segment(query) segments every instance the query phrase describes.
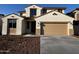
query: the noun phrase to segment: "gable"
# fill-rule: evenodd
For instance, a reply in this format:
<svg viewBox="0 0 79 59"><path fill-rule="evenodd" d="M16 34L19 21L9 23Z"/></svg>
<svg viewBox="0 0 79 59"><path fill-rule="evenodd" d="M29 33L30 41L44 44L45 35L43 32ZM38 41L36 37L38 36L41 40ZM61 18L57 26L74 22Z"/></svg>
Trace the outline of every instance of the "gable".
<svg viewBox="0 0 79 59"><path fill-rule="evenodd" d="M28 7L27 8L36 8L40 9L42 8L36 5L32 5ZM26 8L25 8L25 9L26 9Z"/></svg>
<svg viewBox="0 0 79 59"><path fill-rule="evenodd" d="M73 21L75 19L64 14L60 13L56 11L52 11L48 13L39 17L34 20L39 21Z"/></svg>
<svg viewBox="0 0 79 59"><path fill-rule="evenodd" d="M24 18L15 14L11 14L9 15L8 15L2 18L2 19L5 18L14 18L19 19L17 18L22 19Z"/></svg>

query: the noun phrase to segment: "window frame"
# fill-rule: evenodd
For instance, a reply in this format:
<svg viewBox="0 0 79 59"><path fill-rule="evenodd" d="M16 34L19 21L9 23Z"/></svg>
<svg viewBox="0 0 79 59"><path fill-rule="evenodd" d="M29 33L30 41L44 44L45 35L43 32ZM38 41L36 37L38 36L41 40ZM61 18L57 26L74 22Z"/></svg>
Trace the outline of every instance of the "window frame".
<svg viewBox="0 0 79 59"><path fill-rule="evenodd" d="M17 20L18 19L8 19L8 28L16 28Z"/></svg>
<svg viewBox="0 0 79 59"><path fill-rule="evenodd" d="M30 14L31 18L32 16L36 16L37 14L37 8L30 8ZM31 11L31 10L35 10L36 11ZM35 13L32 13L33 12Z"/></svg>

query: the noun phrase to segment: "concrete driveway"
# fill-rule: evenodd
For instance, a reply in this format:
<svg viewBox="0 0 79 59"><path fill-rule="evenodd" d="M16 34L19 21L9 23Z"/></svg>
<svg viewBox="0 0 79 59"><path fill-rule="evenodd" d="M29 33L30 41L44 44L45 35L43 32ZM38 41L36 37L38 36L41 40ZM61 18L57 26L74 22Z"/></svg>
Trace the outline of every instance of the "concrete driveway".
<svg viewBox="0 0 79 59"><path fill-rule="evenodd" d="M43 54L79 54L79 39L71 36L49 36L47 37L41 36L40 41L40 53Z"/></svg>

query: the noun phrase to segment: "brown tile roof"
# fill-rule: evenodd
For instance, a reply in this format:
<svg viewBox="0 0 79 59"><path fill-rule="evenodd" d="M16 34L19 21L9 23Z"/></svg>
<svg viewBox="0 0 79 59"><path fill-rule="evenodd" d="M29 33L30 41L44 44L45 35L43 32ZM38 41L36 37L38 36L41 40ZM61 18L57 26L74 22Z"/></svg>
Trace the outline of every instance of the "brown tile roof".
<svg viewBox="0 0 79 59"><path fill-rule="evenodd" d="M42 7L45 9L67 9L64 7Z"/></svg>
<svg viewBox="0 0 79 59"><path fill-rule="evenodd" d="M36 18L43 16L52 12L54 11L50 11L50 12L43 14L39 16L35 17Z"/></svg>
<svg viewBox="0 0 79 59"><path fill-rule="evenodd" d="M34 18L38 18L45 15L50 13L54 11L51 11L47 13L39 16L37 17ZM62 14L72 18L74 18L63 13Z"/></svg>

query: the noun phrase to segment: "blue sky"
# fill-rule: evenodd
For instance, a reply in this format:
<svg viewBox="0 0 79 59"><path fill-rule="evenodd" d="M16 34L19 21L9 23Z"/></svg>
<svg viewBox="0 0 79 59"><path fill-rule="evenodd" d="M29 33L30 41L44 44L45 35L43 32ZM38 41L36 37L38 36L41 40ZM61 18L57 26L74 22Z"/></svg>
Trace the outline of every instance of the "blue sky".
<svg viewBox="0 0 79 59"><path fill-rule="evenodd" d="M17 13L19 11L24 11L25 9L28 5L29 4L0 4L0 14L6 14ZM66 7L67 9L66 8L65 13L67 13L75 9L75 8L79 8L79 4L36 4L43 7Z"/></svg>

